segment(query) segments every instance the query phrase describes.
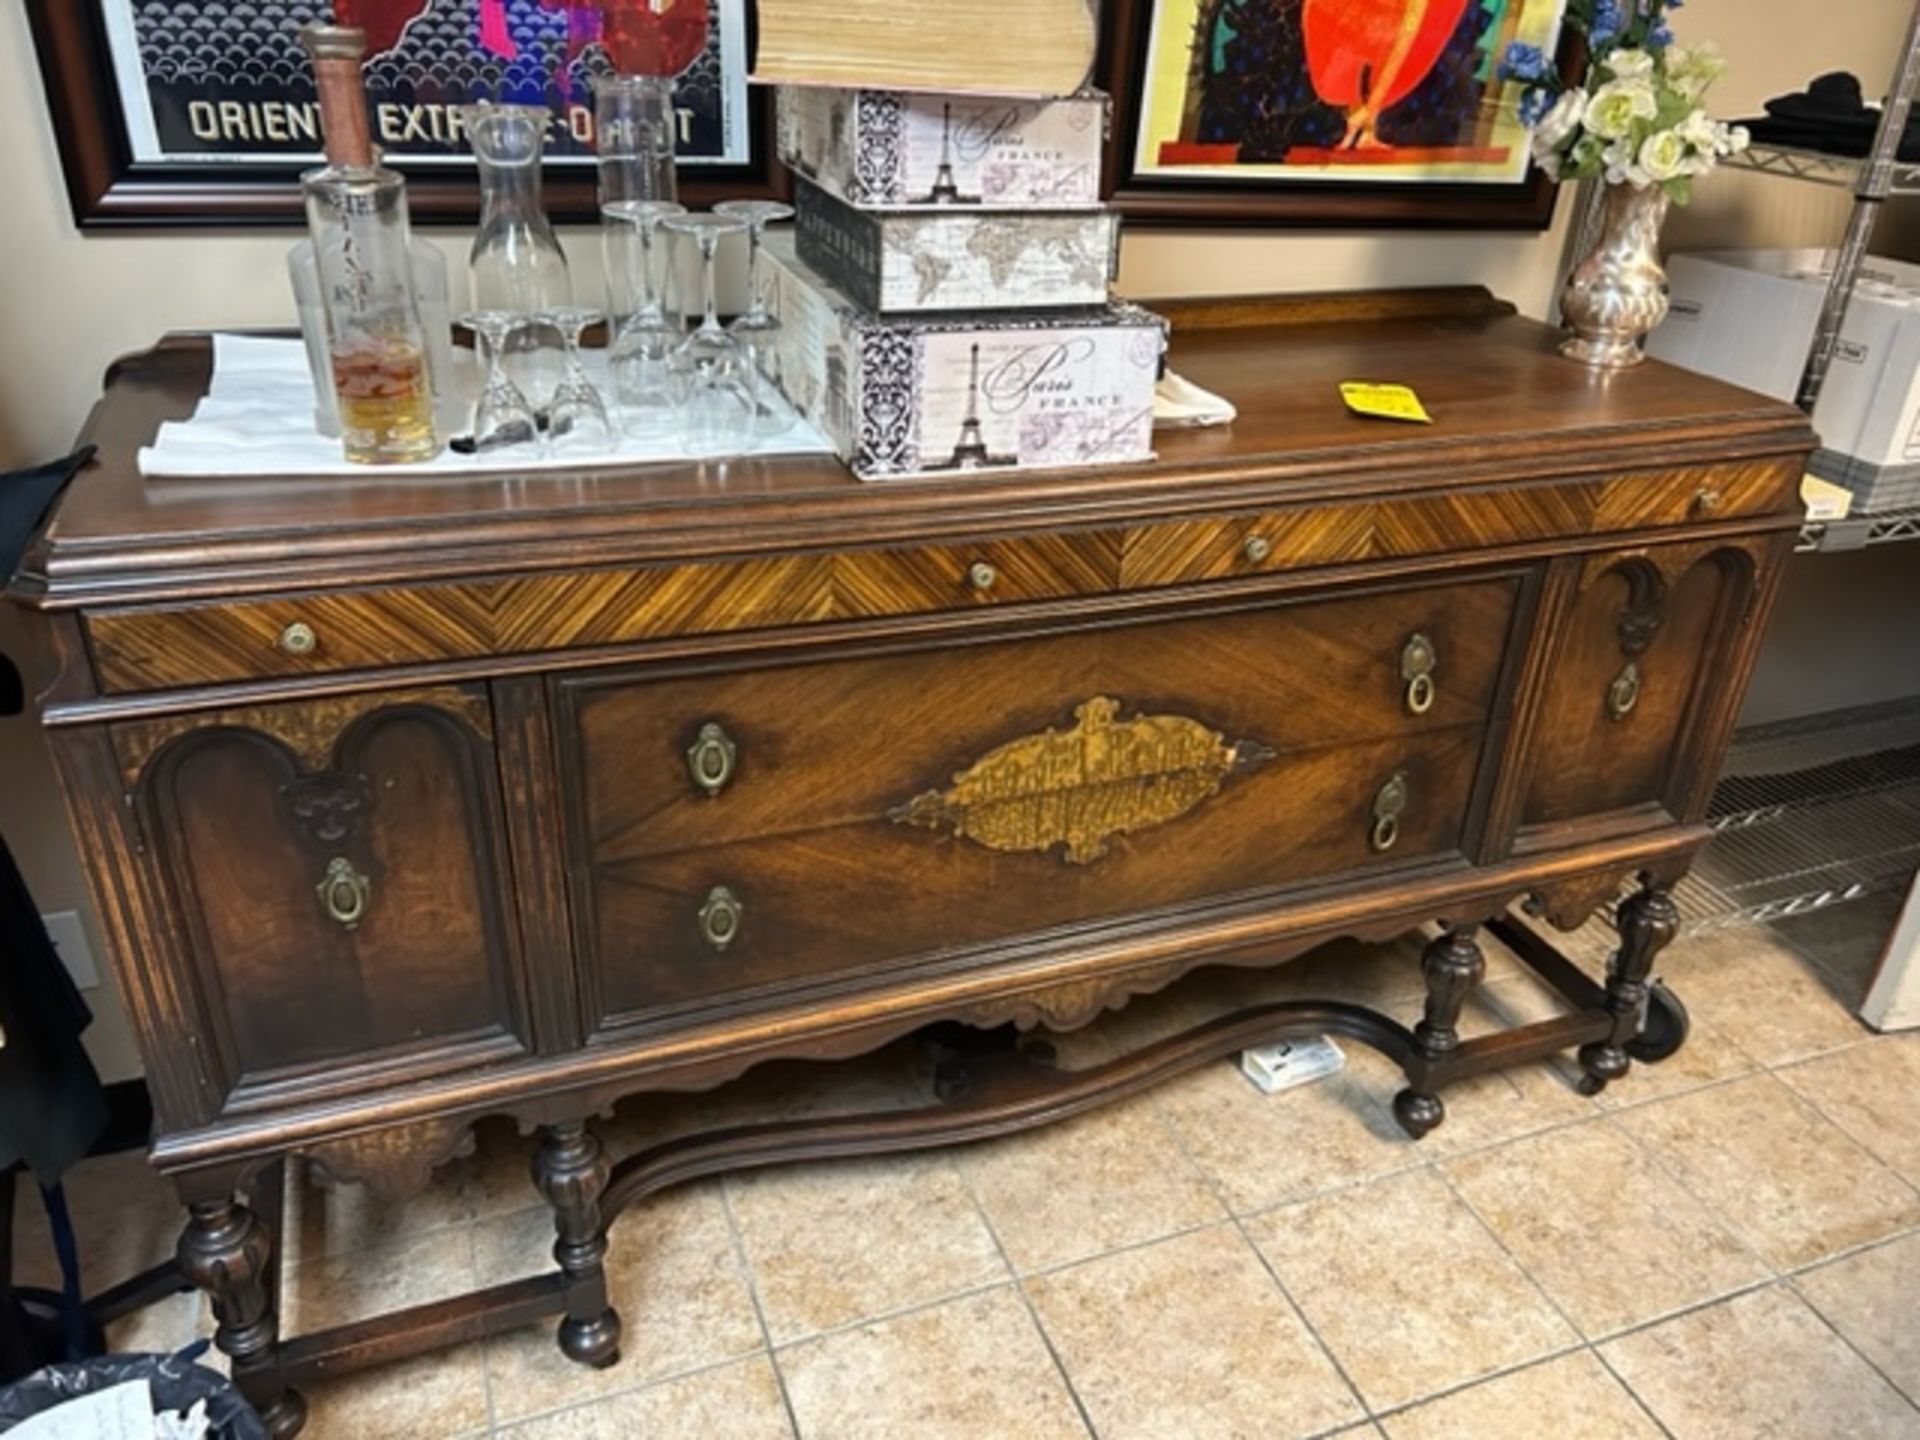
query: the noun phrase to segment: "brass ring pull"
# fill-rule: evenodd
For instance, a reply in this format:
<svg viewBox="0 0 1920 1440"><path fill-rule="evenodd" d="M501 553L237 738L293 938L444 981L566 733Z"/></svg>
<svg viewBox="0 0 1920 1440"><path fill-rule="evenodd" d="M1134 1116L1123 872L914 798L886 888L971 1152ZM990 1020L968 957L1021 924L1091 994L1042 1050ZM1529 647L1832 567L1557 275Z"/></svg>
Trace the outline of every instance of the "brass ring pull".
<svg viewBox="0 0 1920 1440"><path fill-rule="evenodd" d="M1642 688L1642 678L1636 662L1629 661L1609 685L1606 696L1606 710L1611 719L1617 721L1624 720L1636 707Z"/></svg>
<svg viewBox="0 0 1920 1440"><path fill-rule="evenodd" d="M976 561L969 568L967 574L970 585L976 590L985 592L992 589L997 582L998 577L996 567L985 561Z"/></svg>
<svg viewBox="0 0 1920 1440"><path fill-rule="evenodd" d="M302 621L294 621L284 627L277 640L278 648L285 654L298 657L312 654L317 647L317 634L310 625Z"/></svg>
<svg viewBox="0 0 1920 1440"><path fill-rule="evenodd" d="M737 745L722 726L715 722L707 722L701 726L694 743L687 752L688 769L693 782L710 797L717 797L728 785L735 771L738 753Z"/></svg>
<svg viewBox="0 0 1920 1440"><path fill-rule="evenodd" d="M702 940L716 951L724 951L738 935L742 923L744 907L737 897L723 884L710 890L698 913L698 927Z"/></svg>
<svg viewBox="0 0 1920 1440"><path fill-rule="evenodd" d="M1438 663L1437 649L1424 633L1414 632L1404 643L1400 664L1400 674L1406 685L1404 701L1407 710L1416 716L1426 714L1433 706L1438 691L1433 673Z"/></svg>
<svg viewBox="0 0 1920 1440"><path fill-rule="evenodd" d="M1265 562L1272 555L1272 542L1265 537L1257 534L1250 534L1245 539L1242 546L1243 555L1247 561L1256 564Z"/></svg>
<svg viewBox="0 0 1920 1440"><path fill-rule="evenodd" d="M1401 830L1400 818L1408 803L1410 795L1405 772L1396 772L1382 787L1375 797L1372 808L1373 822L1369 837L1371 849L1377 853L1383 853L1393 848L1400 836Z"/></svg>
<svg viewBox="0 0 1920 1440"><path fill-rule="evenodd" d="M335 857L329 863L322 879L315 888L328 917L349 931L355 929L366 914L370 899L371 882L367 876L357 870L346 857Z"/></svg>

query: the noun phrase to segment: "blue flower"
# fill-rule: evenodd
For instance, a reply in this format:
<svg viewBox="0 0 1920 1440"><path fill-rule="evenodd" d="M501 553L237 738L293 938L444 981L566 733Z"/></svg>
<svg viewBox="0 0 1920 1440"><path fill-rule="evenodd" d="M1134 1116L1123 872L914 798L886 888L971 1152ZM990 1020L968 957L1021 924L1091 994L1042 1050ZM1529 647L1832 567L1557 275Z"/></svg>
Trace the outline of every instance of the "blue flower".
<svg viewBox="0 0 1920 1440"><path fill-rule="evenodd" d="M1596 47L1604 46L1614 40L1624 28L1625 22L1618 0L1596 0L1593 16L1589 31L1589 40Z"/></svg>
<svg viewBox="0 0 1920 1440"><path fill-rule="evenodd" d="M1518 108L1520 121L1524 126L1531 127L1536 126L1551 108L1555 99L1550 91L1543 87L1529 88L1522 96Z"/></svg>
<svg viewBox="0 0 1920 1440"><path fill-rule="evenodd" d="M1549 62L1540 47L1522 42L1516 41L1509 44L1499 68L1500 79L1509 80L1535 81L1547 78L1551 73Z"/></svg>
<svg viewBox="0 0 1920 1440"><path fill-rule="evenodd" d="M1644 43L1646 48L1659 49L1670 46L1674 40L1674 34L1664 20L1657 22L1649 32Z"/></svg>

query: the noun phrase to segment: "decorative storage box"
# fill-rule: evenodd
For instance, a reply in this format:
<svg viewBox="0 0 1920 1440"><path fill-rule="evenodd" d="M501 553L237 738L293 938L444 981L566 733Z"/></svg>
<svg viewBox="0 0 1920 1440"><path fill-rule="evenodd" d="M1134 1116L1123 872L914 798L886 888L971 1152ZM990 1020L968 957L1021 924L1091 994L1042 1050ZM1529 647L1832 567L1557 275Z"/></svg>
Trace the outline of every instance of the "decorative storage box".
<svg viewBox="0 0 1920 1440"><path fill-rule="evenodd" d="M760 280L764 302L781 320L767 368L796 406L819 426L856 474L866 480L949 471L1106 465L1151 459L1153 394L1166 336L1162 319L1126 302L1074 313L1014 317L884 318L864 311L796 259L791 237L776 234L767 240Z"/></svg>
<svg viewBox="0 0 1920 1440"><path fill-rule="evenodd" d="M1109 101L1095 90L1055 100L1027 101L973 94L908 94L889 91L783 87L777 91L778 147L781 160L793 170L853 205L894 208L960 205L1032 209L1098 208L1102 155Z"/></svg>
<svg viewBox="0 0 1920 1440"><path fill-rule="evenodd" d="M884 314L1104 306L1115 262L1119 230L1118 216L1105 211L858 210L802 179L796 181L797 257L863 307Z"/></svg>

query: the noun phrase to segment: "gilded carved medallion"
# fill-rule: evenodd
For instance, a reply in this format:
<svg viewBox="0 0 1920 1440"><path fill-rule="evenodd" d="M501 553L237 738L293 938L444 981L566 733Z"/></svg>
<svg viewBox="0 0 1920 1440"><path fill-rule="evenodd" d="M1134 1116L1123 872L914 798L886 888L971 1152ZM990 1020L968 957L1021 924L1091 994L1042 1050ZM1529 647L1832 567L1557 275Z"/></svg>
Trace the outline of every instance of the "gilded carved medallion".
<svg viewBox="0 0 1920 1440"><path fill-rule="evenodd" d="M1231 741L1191 718L1168 714L1120 718L1120 701L1099 695L1075 707L1075 724L1022 737L996 748L954 776L946 790L930 790L889 812L895 822L950 831L991 849L1009 852L1043 851L1059 844L1070 863L1087 864L1101 857L1115 836L1151 828L1182 816L1217 792L1229 776L1270 758L1269 748L1247 740Z"/></svg>

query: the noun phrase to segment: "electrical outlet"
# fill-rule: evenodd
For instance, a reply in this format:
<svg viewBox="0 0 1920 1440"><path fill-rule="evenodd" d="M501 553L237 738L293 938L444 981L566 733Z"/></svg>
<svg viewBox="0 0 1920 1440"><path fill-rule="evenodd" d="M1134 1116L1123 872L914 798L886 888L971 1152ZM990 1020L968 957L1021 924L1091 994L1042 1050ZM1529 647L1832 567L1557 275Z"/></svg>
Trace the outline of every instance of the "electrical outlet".
<svg viewBox="0 0 1920 1440"><path fill-rule="evenodd" d="M84 991L99 987L100 978L86 933L77 912L69 910L42 916L43 923L60 957L78 988Z"/></svg>

